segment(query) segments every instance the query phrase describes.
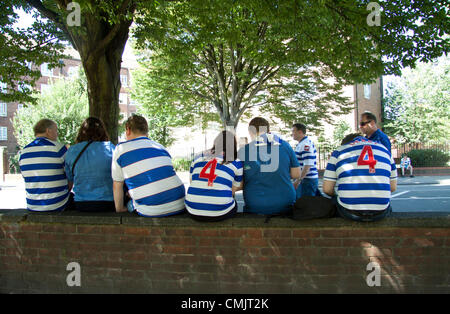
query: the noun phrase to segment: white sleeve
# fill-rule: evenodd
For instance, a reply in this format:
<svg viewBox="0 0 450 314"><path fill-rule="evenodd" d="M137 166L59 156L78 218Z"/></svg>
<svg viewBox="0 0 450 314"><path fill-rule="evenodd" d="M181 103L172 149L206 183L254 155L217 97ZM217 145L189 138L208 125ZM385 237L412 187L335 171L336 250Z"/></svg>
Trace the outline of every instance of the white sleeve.
<svg viewBox="0 0 450 314"><path fill-rule="evenodd" d="M119 146L116 146L116 147L113 153L111 169L111 174L113 181L121 182L125 181L124 180L123 172L121 167L118 163L117 160L120 155L120 154L118 151Z"/></svg>

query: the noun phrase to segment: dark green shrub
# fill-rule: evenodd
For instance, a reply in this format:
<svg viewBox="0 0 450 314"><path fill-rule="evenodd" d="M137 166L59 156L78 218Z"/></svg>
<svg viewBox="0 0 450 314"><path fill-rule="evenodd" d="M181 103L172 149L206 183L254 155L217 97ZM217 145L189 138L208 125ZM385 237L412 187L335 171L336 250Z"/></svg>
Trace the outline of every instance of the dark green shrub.
<svg viewBox="0 0 450 314"><path fill-rule="evenodd" d="M415 149L410 151L407 155L410 157L413 167L440 167L447 166L447 164L450 159L450 155L446 152L438 150L432 149Z"/></svg>

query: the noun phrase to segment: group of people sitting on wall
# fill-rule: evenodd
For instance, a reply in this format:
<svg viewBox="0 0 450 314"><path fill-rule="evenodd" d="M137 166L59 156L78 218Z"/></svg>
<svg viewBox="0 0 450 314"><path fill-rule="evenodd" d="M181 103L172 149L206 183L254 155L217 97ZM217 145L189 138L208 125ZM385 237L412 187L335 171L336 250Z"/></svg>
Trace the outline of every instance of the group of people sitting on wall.
<svg viewBox="0 0 450 314"><path fill-rule="evenodd" d="M162 145L148 138L148 125L146 119L138 115L132 115L126 122L125 141L115 145L111 143L103 122L96 117L89 117L81 124L75 144L67 148L64 144L57 142L58 132L57 123L48 119L41 119L34 127L35 139L21 150L19 164L25 182L27 207L31 211L61 211L66 209L93 212L133 212L146 217L163 217L187 211L192 218L201 221L217 221L233 217L238 208L235 198L236 191L242 190L245 203L244 212L269 215L290 211L296 200L304 196L320 195L314 143L308 138L305 124L297 123L292 126L292 136L298 143L294 149L285 140L270 132L269 122L261 117L253 118L249 124L250 142L238 150L235 135L229 131L221 131L215 139L213 147L194 158L190 168L190 184L186 191L183 183L174 170L170 154ZM391 193L396 189L397 171L390 150L390 142L386 135L377 128L375 116L367 111L361 117L360 128L365 137L360 134L349 134L332 154L323 176L323 192L334 199L339 216L355 220L372 221L385 217L391 212L390 199Z"/></svg>

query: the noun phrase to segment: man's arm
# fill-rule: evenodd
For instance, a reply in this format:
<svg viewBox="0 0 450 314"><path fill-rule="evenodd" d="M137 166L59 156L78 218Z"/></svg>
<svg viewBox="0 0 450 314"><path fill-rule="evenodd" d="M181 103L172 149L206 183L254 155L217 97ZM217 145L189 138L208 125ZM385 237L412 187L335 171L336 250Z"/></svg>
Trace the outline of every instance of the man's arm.
<svg viewBox="0 0 450 314"><path fill-rule="evenodd" d="M323 180L323 192L330 196L333 196L335 194L334 191L335 183L337 182L333 181Z"/></svg>
<svg viewBox="0 0 450 314"><path fill-rule="evenodd" d="M312 166L310 165L305 165L302 170L300 175L298 179L294 181L294 187L296 190L298 186L305 177L309 171Z"/></svg>
<svg viewBox="0 0 450 314"><path fill-rule="evenodd" d="M300 167L291 167L290 170L290 175L292 179L296 179L300 178Z"/></svg>
<svg viewBox="0 0 450 314"><path fill-rule="evenodd" d="M397 180L391 180L390 183L390 188L391 192L392 192L396 191L397 187Z"/></svg>
<svg viewBox="0 0 450 314"><path fill-rule="evenodd" d="M124 197L123 186L123 182L117 181L113 181L113 190L114 200L116 211L116 212L120 213L121 212L127 212L127 208L124 205Z"/></svg>

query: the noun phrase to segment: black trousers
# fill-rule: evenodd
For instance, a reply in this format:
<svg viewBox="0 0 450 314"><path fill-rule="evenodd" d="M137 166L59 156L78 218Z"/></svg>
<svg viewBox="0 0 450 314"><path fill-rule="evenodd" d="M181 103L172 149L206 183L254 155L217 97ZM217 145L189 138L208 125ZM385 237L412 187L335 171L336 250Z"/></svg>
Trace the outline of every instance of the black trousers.
<svg viewBox="0 0 450 314"><path fill-rule="evenodd" d="M238 209L237 201L236 203L235 201L235 206L231 211L224 215L215 217L207 216L202 216L194 215L188 212L190 217L197 221L202 222L216 222L221 221L226 219L231 218L235 215Z"/></svg>
<svg viewBox="0 0 450 314"><path fill-rule="evenodd" d="M115 212L115 205L113 201L85 201L79 202L75 201L74 204L74 209L78 211L87 212Z"/></svg>

